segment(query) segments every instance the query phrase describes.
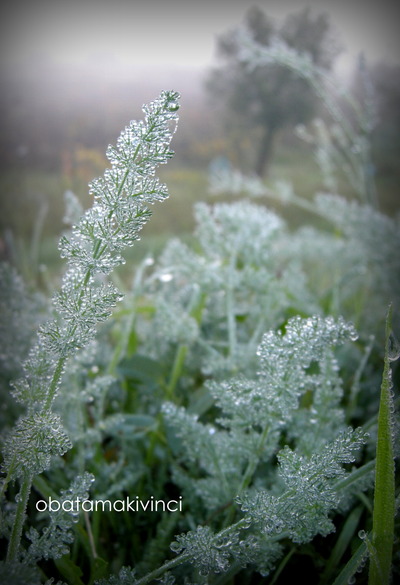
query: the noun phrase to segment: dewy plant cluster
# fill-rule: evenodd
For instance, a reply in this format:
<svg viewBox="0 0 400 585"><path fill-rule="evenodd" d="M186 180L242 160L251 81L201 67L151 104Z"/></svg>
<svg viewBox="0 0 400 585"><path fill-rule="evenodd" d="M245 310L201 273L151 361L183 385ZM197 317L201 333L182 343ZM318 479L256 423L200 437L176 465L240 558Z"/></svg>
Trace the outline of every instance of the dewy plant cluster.
<svg viewBox="0 0 400 585"><path fill-rule="evenodd" d="M140 230L150 215L149 205L167 198L167 189L156 177L156 168L171 158L170 142L178 120L179 94L167 90L144 109L144 121L131 123L107 152L112 167L90 185L94 206L83 213L74 195L68 194L69 233L62 237L59 250L68 265L60 288L29 349L38 302L10 267L2 265L2 305L11 308L16 323L25 323L26 343L9 341L1 356L5 365L2 379L21 409L6 419L2 443L3 470L1 520L1 538L9 544L0 568L1 584L109 585L258 583L293 578L308 562L321 584L345 584L369 562L369 584L390 582L394 536L394 406L391 372L399 352L391 330L390 302L398 302L400 232L398 222L383 215L368 200L348 201L335 193L320 195L312 206L297 196L292 187L280 182L272 189L231 169L213 169L212 190L245 192L250 199L212 205L200 203L195 206L196 230L191 245L173 238L155 262L146 260L136 268L132 287L122 293L108 277L123 261L122 251L136 242ZM256 67L264 59L274 59L303 74L317 90L322 79L303 58L281 45L267 55L245 37L243 58ZM291 232L283 219L264 204L267 196L312 210L332 228L303 227ZM353 149L347 125L340 152L348 150L354 172L366 159ZM335 160L335 141L324 141L325 156ZM386 313L386 343L381 343Z"/></svg>

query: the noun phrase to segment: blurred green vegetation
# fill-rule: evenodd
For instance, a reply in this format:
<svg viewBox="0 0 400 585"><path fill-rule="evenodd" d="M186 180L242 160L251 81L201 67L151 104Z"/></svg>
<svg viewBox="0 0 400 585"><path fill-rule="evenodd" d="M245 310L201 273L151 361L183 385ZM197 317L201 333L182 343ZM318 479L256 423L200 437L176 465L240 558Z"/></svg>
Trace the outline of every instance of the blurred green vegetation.
<svg viewBox="0 0 400 585"><path fill-rule="evenodd" d="M64 209L63 193L69 189L78 196L85 208L92 204L88 191L88 182L103 172L107 160L99 151L81 151L77 152L81 160L74 170L65 173L27 167L20 169L4 169L0 175L0 193L1 255L15 264L26 278L43 286L47 280L51 281L62 271L57 245L61 232L67 228L63 223ZM146 255L156 256L170 237L190 238L194 227L193 206L196 201L213 201L232 200L232 195L212 197L208 191L208 166L206 161L197 166L186 164L178 153L167 167L160 169L161 180L167 184L170 196L162 205L155 205L152 219L143 229L141 240L127 255L127 262L133 266ZM295 192L302 197L312 199L316 192L323 190L322 180L310 146L282 135L265 184L272 188L275 181L286 181L293 184ZM382 209L392 216L398 209L398 178L396 173L382 173L377 175L377 184ZM305 222L315 222L316 218L301 209L283 206L276 202L265 200L265 204L273 208L294 228ZM352 193L344 179L339 189L342 195L351 197Z"/></svg>

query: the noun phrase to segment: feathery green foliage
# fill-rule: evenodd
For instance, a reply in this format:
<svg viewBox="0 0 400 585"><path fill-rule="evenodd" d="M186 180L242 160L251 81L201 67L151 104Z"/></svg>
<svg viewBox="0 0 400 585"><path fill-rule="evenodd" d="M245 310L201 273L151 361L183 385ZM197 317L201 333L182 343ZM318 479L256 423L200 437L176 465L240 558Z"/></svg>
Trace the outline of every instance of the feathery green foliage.
<svg viewBox="0 0 400 585"><path fill-rule="evenodd" d="M0 357L9 367L1 377L25 412L6 416L7 427L2 440L3 469L1 538L9 542L7 557L1 560L1 583L90 585L203 584L285 582L307 569L312 581L346 583L371 555L371 576L379 564L387 582L391 569L392 527L394 508L390 363L394 352L386 352L380 416L376 417L382 348L375 341L389 299L398 300L398 234L396 221L377 211L363 173L365 157L349 155L359 178L358 202L349 202L334 192L318 196L314 205L297 197L292 187L282 183L269 187L232 169L214 169L214 188L245 192L258 201L195 205L196 229L191 246L174 238L156 260L147 259L136 268L132 287L123 294L106 277L123 262L122 249L133 244L150 213L148 205L167 197L167 189L155 176L156 167L171 158L169 144L177 121L178 93L165 92L144 109L145 121L131 123L107 152L112 167L90 185L95 205L85 213L72 193L66 194L66 221L71 230L62 236L60 250L68 265L59 291L54 294L47 321L42 320L36 342L29 349L34 323L29 321L18 358L8 362L6 351ZM325 220L325 227L304 226L293 232L260 198L271 195L314 212ZM267 57L280 60L309 79L338 120L338 111L304 56L283 54L283 47ZM4 268L15 314L33 303L17 276ZM320 159L333 182L335 157ZM358 137L346 127L346 149ZM375 466L376 483L374 504L372 494ZM387 524L390 534L381 539Z"/></svg>
<svg viewBox="0 0 400 585"><path fill-rule="evenodd" d="M159 99L144 107L145 122L131 122L118 139L117 146L108 148L107 154L112 166L106 170L103 177L92 182L90 188L96 202L72 229L71 237L62 236L60 243L61 254L68 262L61 289L52 299L56 317L40 327L37 341L24 364L23 376L14 384L14 396L26 405L28 414L22 415L3 442L3 467L6 474L6 483L15 478L21 478L21 487L12 528L7 558L8 563L18 562L22 532L33 477L49 467L53 458L64 454L72 445L58 415L52 411L52 404L58 392L67 362L77 351L88 344L95 336L97 324L108 319L121 295L113 284L103 282L102 277L123 262L121 250L138 240L138 233L150 214L148 205L167 197L167 190L155 176L155 168L173 156L168 147L172 136L169 124L176 124L179 94L172 92L163 92Z"/></svg>

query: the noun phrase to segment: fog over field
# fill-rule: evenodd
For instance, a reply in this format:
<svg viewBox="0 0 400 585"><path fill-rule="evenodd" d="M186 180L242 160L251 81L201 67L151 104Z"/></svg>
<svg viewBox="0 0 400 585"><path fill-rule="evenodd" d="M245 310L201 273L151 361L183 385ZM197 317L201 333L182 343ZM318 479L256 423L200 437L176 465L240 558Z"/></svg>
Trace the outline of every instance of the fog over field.
<svg viewBox="0 0 400 585"><path fill-rule="evenodd" d="M44 57L60 64L71 63L101 64L109 75L118 70L117 65L131 67L156 65L166 67L179 67L202 68L210 66L215 58L215 37L228 29L237 26L248 8L258 6L271 16L279 19L308 5L315 13L325 11L331 15L332 23L337 29L344 46L351 54L363 50L369 59L399 60L400 56L398 34L399 8L392 0L348 2L341 0L204 0L200 2L149 0L145 2L132 2L125 0L110 2L86 0L82 1L58 2L42 0L33 3L26 0L18 0L2 8L1 61L17 65L36 57Z"/></svg>
<svg viewBox="0 0 400 585"><path fill-rule="evenodd" d="M281 20L288 14L308 6L314 14L326 11L330 16L336 42L343 48L336 61L336 72L347 79L354 70L361 50L371 65L379 61L400 63L399 37L397 33L399 9L390 0L353 2L338 0L268 0L206 0L199 2L149 0L145 2L131 2L127 0L112 2L86 0L63 2L18 0L2 7L0 46L0 77L3 87L0 116L6 132L18 132L22 111L26 111L26 124L30 125L37 109L56 109L60 115L71 108L87 107L101 110L103 102L114 101L115 125L118 129L127 116L137 115L132 110L133 104L140 104L153 98L163 87L175 88L182 93L184 108L198 108L203 99L203 79L217 62L217 39L223 33L240 25L249 7L258 6L274 19ZM15 127L7 129L14 119L19 121Z"/></svg>
<svg viewBox="0 0 400 585"><path fill-rule="evenodd" d="M182 102L179 130L175 139L176 164L192 162L205 170L209 160L223 152L225 138L218 129L219 118L212 111L218 100L206 94L204 81L213 67L218 66L217 41L221 35L243 23L247 10L253 6L261 7L267 15L279 23L289 14L310 6L313 15L328 12L332 26L333 42L343 48L335 63L336 74L346 83L352 79L361 51L372 67L377 63L400 64L399 38L397 31L399 9L389 0L379 2L331 0L205 0L201 2L149 0L145 2L89 0L61 2L46 0L35 1L17 0L1 8L0 31L0 79L3 87L0 96L0 168L7 171L24 168L59 173L69 180L79 172L84 185L103 168L105 149L130 119L141 117L141 105L152 100L165 88L181 92ZM0 186L3 200L15 190L25 193L25 187L10 179L11 183Z"/></svg>

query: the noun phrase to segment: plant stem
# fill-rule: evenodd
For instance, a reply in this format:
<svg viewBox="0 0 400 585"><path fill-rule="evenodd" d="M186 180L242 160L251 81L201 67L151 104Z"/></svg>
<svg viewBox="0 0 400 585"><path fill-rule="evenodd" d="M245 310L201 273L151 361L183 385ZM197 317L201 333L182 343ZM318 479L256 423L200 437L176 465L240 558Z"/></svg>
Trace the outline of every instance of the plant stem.
<svg viewBox="0 0 400 585"><path fill-rule="evenodd" d="M16 560L18 555L20 544L27 505L31 489L32 481L32 475L29 473L24 476L19 494L19 498L10 539L7 555L7 562L12 562Z"/></svg>
<svg viewBox="0 0 400 585"><path fill-rule="evenodd" d="M226 305L227 317L229 348L229 356L232 361L235 357L236 353L236 323L234 305L233 289L234 287L234 272L237 254L235 249L231 255L229 263L229 268L227 280L226 297Z"/></svg>
<svg viewBox="0 0 400 585"><path fill-rule="evenodd" d="M347 488L352 484L356 482L370 473L375 467L375 460L373 460L368 462L361 467L354 470L348 475L343 478L338 480L334 485L335 491L345 490Z"/></svg>
<svg viewBox="0 0 400 585"><path fill-rule="evenodd" d="M188 343L181 343L178 347L176 352L173 366L169 382L166 391L166 397L169 401L174 399L174 393L176 386L183 371L185 361L189 348ZM204 295L198 295L196 288L193 293L191 301L190 316L195 319L198 325L200 325L202 317L202 313L204 306L205 299Z"/></svg>
<svg viewBox="0 0 400 585"><path fill-rule="evenodd" d="M49 387L49 391L47 397L43 410L50 410L55 394L59 381L62 375L64 366L67 358L62 356L58 361L54 372L52 380Z"/></svg>
<svg viewBox="0 0 400 585"><path fill-rule="evenodd" d="M269 430L268 424L264 429L260 437L259 441L255 455L249 462L246 470L241 484L239 488L238 494L241 494L249 485L253 476L260 459L268 434Z"/></svg>
<svg viewBox="0 0 400 585"><path fill-rule="evenodd" d="M269 425L266 425L260 437L257 448L252 459L248 463L247 467L244 473L243 478L238 490L237 495L241 495L244 490L248 487L251 481L258 464L261 455L268 435L269 429ZM227 519L227 523L231 523L234 517L235 513L235 508L231 507L228 514Z"/></svg>
<svg viewBox="0 0 400 585"><path fill-rule="evenodd" d="M185 360L187 354L188 348L187 344L180 344L177 349L172 370L170 379L168 385L166 389L166 400L173 400L174 396L174 392L178 381L182 373Z"/></svg>
<svg viewBox="0 0 400 585"><path fill-rule="evenodd" d="M188 553L184 553L170 561L168 561L163 565L157 569L154 570L143 577L136 581L135 580L135 585L146 585L149 583L154 582L155 579L167 571L187 561L190 557Z"/></svg>

